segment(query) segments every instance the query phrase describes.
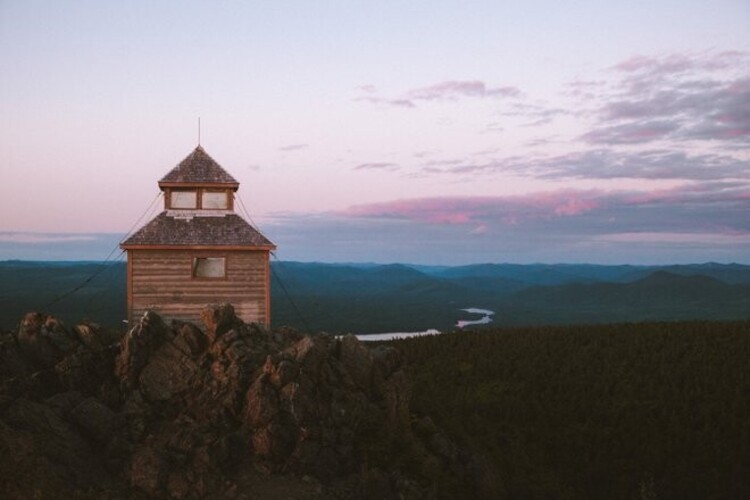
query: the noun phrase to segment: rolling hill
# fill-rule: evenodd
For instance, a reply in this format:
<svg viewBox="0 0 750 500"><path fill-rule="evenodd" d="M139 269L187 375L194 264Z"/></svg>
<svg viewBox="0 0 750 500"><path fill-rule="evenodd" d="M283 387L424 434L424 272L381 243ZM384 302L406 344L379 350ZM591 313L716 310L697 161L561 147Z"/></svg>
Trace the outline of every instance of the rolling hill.
<svg viewBox="0 0 750 500"><path fill-rule="evenodd" d="M274 262L272 266L272 301L274 324L315 331L369 333L396 331L418 331L432 328L451 330L459 319L472 319L460 309L477 307L496 311L494 326L689 320L697 319L718 320L750 319L750 266L714 263L672 266L608 266L579 264L539 265L487 264L454 267L432 266ZM121 328L125 310L125 263L104 264L96 262L38 262L0 261L0 327L12 329L25 312L39 309L58 315L68 323L89 317L107 326Z"/></svg>

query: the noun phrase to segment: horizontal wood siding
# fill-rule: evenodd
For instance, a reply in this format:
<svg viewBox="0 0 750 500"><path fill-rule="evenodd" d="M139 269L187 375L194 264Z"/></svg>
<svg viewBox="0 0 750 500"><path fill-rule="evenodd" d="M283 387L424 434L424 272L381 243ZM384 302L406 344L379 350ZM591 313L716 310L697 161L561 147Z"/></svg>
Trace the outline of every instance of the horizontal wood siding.
<svg viewBox="0 0 750 500"><path fill-rule="evenodd" d="M227 302L233 305L238 316L246 322L270 323L270 300L268 286L268 251L202 251L180 250L129 250L129 288L131 321L136 321L147 310L154 310L166 318L200 323L200 314L207 305ZM226 278L192 278L193 257L226 257Z"/></svg>

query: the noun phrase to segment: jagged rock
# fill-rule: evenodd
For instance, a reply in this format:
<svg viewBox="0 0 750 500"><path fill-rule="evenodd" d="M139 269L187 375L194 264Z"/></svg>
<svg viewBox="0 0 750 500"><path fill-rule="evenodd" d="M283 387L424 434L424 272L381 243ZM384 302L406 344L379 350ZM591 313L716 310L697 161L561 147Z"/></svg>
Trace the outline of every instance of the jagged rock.
<svg viewBox="0 0 750 500"><path fill-rule="evenodd" d="M409 409L410 387L402 355L389 346L371 349L352 336L338 339L326 334L302 335L290 329L271 332L261 325L245 324L237 318L231 305L209 306L202 314L207 333L189 323L174 321L168 326L156 313L148 312L121 340L118 355L93 323L78 324L71 335L53 318L37 314L27 315L17 335L23 350L10 340L0 341L1 378L0 445L22 447L17 456L30 478L19 491L30 493L41 472L35 469L38 454L52 478L44 484L65 484L61 478L71 477L69 490L80 491L103 484L118 490L122 480L148 498L242 497L244 491L286 491L275 486L269 490L238 487L260 470L314 478L318 488L291 488L313 498L429 498L415 477L431 478L440 467L450 469L460 459L474 463L437 430L412 434ZM388 454L410 449L411 472L403 472L401 464L388 471L366 467L372 460L386 464ZM45 398L43 403L18 398L19 394ZM467 467L455 469L465 476L472 474ZM0 477L6 471L0 460Z"/></svg>
<svg viewBox="0 0 750 500"><path fill-rule="evenodd" d="M73 327L73 332L77 337L79 341L90 349L95 350L101 350L104 346L101 336L101 327L95 323L82 323Z"/></svg>
<svg viewBox="0 0 750 500"><path fill-rule="evenodd" d="M136 449L132 456L129 469L130 484L148 494L157 497L163 494L163 489L166 479L168 465L163 453L153 447L147 446L143 446Z"/></svg>
<svg viewBox="0 0 750 500"><path fill-rule="evenodd" d="M295 360L288 359L282 359L274 368L270 374L270 382L277 388L281 388L295 381L299 373L299 367Z"/></svg>
<svg viewBox="0 0 750 500"><path fill-rule="evenodd" d="M110 347L94 350L81 343L76 350L71 352L54 366L54 371L60 384L67 390L75 390L91 396L97 396L106 400L108 404L115 404L119 399L119 393L116 387L118 384L112 369L117 352L115 348Z"/></svg>
<svg viewBox="0 0 750 500"><path fill-rule="evenodd" d="M120 380L124 389L130 390L137 386L138 378L142 370L148 363L152 354L163 344L173 336L160 316L149 310L141 319L138 324L127 333L122 342L121 351L115 362L115 373Z"/></svg>
<svg viewBox="0 0 750 500"><path fill-rule="evenodd" d="M346 335L341 340L340 359L344 367L349 373L355 383L361 388L366 390L370 388L372 381L373 358L370 350L366 347L353 335Z"/></svg>
<svg viewBox="0 0 750 500"><path fill-rule="evenodd" d="M0 432L0 443L16 442L11 453L5 454L4 459L14 461L19 468L16 472L22 481L31 480L35 488L46 492L45 498L54 498L75 487L85 490L100 487L112 479L102 467L98 455L88 442L77 433L55 410L44 404L19 398L2 416L4 423Z"/></svg>
<svg viewBox="0 0 750 500"><path fill-rule="evenodd" d="M62 359L64 353L74 347L76 343L65 330L61 322L50 316L39 313L29 313L21 320L17 338L21 350L26 357L39 368L48 368L53 366Z"/></svg>
<svg viewBox="0 0 750 500"><path fill-rule="evenodd" d="M208 346L208 340L206 336L198 327L191 323L177 323L177 336L174 341L175 345L182 346L186 346L190 351L191 355L196 356L204 352Z"/></svg>
<svg viewBox="0 0 750 500"><path fill-rule="evenodd" d="M177 347L175 342L166 342L152 354L147 363L142 370L139 377L139 387L144 396L151 401L166 401L190 388L190 382L198 367L196 363L191 357L191 350L186 352ZM175 337L176 341L181 337Z"/></svg>
<svg viewBox="0 0 750 500"><path fill-rule="evenodd" d="M105 445L112 439L115 432L121 424L119 416L109 408L96 399L90 397L82 401L70 411L70 420L78 426L82 431L83 435L89 438L100 445Z"/></svg>
<svg viewBox="0 0 750 500"><path fill-rule="evenodd" d="M4 407L6 403L10 402L24 393L29 391L30 379L33 369L31 364L21 351L13 335L8 334L0 336L0 407Z"/></svg>
<svg viewBox="0 0 750 500"><path fill-rule="evenodd" d="M277 392L267 380L267 375L263 374L254 382L247 393L246 416L247 423L253 428L268 425L279 412L279 400Z"/></svg>
<svg viewBox="0 0 750 500"><path fill-rule="evenodd" d="M45 400L45 404L54 410L65 418L68 418L71 411L85 399L84 395L77 391L71 390L72 391L61 392L56 394Z"/></svg>
<svg viewBox="0 0 750 500"><path fill-rule="evenodd" d="M230 304L221 304L214 306L210 306L202 311L201 315L201 319L207 330L207 335L210 342L214 342L219 337L232 328L239 321L235 314L234 307Z"/></svg>

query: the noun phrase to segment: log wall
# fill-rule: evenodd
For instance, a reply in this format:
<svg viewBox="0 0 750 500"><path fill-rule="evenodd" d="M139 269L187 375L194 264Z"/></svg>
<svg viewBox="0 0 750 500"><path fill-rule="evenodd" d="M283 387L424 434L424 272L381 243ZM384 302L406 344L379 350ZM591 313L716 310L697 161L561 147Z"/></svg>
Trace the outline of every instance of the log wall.
<svg viewBox="0 0 750 500"><path fill-rule="evenodd" d="M237 314L243 321L270 324L269 252L265 250L239 251L143 250L130 249L128 253L128 289L129 319L134 325L146 310L153 310L166 318L195 322L200 325L200 314L207 305L227 302L233 305ZM197 257L226 257L226 276L222 278L193 278L193 259Z"/></svg>

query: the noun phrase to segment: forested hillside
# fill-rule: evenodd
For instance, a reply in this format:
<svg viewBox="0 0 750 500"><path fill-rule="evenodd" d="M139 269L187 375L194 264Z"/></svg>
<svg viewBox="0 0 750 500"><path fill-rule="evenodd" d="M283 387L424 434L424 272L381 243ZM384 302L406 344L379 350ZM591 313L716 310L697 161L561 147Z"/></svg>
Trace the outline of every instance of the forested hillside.
<svg viewBox="0 0 750 500"><path fill-rule="evenodd" d="M454 329L458 319L466 319L460 309L476 307L495 311L493 326L550 325L648 321L735 320L750 319L750 266L707 264L688 266L661 266L528 265L490 264L449 268L399 265L364 267L308 263L276 263L273 268L273 313L275 322L305 329L363 333L417 331L435 328L445 332Z"/></svg>
<svg viewBox="0 0 750 500"><path fill-rule="evenodd" d="M86 319L94 320L110 328L124 329L122 321L126 316L126 264L121 262L108 263L94 262L49 262L5 261L0 263L0 327L4 330L15 328L25 313L32 311L43 311L54 315L69 324Z"/></svg>
<svg viewBox="0 0 750 500"><path fill-rule="evenodd" d="M458 267L278 262L272 262L272 318L275 326L286 325L309 331L369 333L438 329L445 332L454 329L458 319L473 319L460 310L466 308L484 308L495 312L493 326L604 323L628 321L750 320L750 266L731 264L704 264L685 266L650 266L537 265L486 264ZM122 329L125 312L125 263L0 261L0 328L14 328L22 315L29 311L44 310L70 323L91 317L107 327Z"/></svg>
<svg viewBox="0 0 750 500"><path fill-rule="evenodd" d="M523 328L461 333L401 340L394 344L406 354L413 377L413 410L419 414L432 415L436 424L492 460L507 498L554 498L663 499L750 498L750 322L717 323L691 322L631 324L579 327Z"/></svg>

